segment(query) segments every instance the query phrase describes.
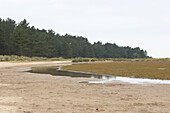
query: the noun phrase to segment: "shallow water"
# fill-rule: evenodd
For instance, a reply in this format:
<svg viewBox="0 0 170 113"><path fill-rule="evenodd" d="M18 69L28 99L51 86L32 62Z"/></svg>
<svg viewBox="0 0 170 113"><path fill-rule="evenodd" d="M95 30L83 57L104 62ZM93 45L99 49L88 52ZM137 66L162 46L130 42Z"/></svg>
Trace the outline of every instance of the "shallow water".
<svg viewBox="0 0 170 113"><path fill-rule="evenodd" d="M69 71L60 70L60 67L56 68L58 67L37 67L27 72L35 73L48 74L50 74L56 76L64 76L75 77L92 78L103 79L100 81L83 81L79 83L94 83L99 84L108 83L116 81L118 81L134 84L170 84L170 80L164 80L154 79L138 78L122 77L113 76L100 74L87 73L83 72Z"/></svg>
<svg viewBox="0 0 170 113"><path fill-rule="evenodd" d="M62 76L77 77L90 78L94 78L107 80L115 78L115 76L112 76L100 74L86 73L82 72L68 71L64 70L60 70L60 67L57 68L53 67L36 67L31 70L27 72L35 73L46 74L50 74L56 76Z"/></svg>

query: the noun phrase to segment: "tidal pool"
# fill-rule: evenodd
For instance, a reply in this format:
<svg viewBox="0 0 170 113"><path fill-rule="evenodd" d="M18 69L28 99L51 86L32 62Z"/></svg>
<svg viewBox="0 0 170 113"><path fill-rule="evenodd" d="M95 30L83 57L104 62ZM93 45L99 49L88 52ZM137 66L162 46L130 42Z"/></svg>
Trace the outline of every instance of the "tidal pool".
<svg viewBox="0 0 170 113"><path fill-rule="evenodd" d="M46 74L50 74L56 76L62 76L77 77L90 78L94 78L107 80L115 78L115 76L112 76L100 74L87 73L81 72L72 71L60 70L62 68L58 67L33 67L31 71L30 69L28 72L35 73Z"/></svg>
<svg viewBox="0 0 170 113"><path fill-rule="evenodd" d="M56 76L61 76L78 77L87 78L91 78L102 79L99 81L83 81L79 83L94 83L98 84L102 83L101 84L105 83L114 82L115 80L128 83L135 84L170 84L170 80L163 80L155 79L139 78L122 77L121 77L109 75L97 74L83 72L69 71L65 70L61 70L60 71L61 67L33 67L32 70L31 70L27 72L35 73L46 74L50 74Z"/></svg>

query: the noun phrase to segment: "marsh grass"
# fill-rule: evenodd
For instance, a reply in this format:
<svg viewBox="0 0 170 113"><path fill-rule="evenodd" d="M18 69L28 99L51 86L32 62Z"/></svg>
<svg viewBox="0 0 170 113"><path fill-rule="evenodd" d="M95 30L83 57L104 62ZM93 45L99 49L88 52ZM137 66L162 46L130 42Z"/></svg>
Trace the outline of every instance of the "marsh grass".
<svg viewBox="0 0 170 113"><path fill-rule="evenodd" d="M170 58L135 58L131 59L127 58L74 58L73 57L72 62L89 62L104 61L170 61Z"/></svg>
<svg viewBox="0 0 170 113"><path fill-rule="evenodd" d="M127 61L119 62L103 63L99 63L81 64L77 65L65 66L61 69L66 70L71 70L75 71L88 72L102 74L112 75L128 77L144 78L161 79L166 79L170 80L170 61L168 60L157 60L153 61Z"/></svg>

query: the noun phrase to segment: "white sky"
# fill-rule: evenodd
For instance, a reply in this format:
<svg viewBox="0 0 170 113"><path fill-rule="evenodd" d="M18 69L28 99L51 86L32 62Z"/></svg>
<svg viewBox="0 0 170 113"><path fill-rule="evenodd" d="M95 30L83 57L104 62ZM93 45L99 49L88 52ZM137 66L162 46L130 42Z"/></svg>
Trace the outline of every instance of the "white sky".
<svg viewBox="0 0 170 113"><path fill-rule="evenodd" d="M25 19L37 28L52 29L57 33L63 34L68 33L72 35L78 35L83 36L88 38L91 43L96 41L115 43L120 46L140 47L140 48L148 51L148 55L158 58L163 57L170 57L170 0L0 0L0 18L6 19L8 17L15 20L15 21L19 22Z"/></svg>

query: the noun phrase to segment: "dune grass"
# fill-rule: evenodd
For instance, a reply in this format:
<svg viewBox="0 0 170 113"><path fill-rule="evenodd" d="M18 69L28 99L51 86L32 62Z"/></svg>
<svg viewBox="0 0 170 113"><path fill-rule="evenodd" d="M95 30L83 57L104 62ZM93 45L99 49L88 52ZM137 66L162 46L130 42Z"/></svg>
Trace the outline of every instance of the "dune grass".
<svg viewBox="0 0 170 113"><path fill-rule="evenodd" d="M53 58L39 57L29 57L23 56L9 55L11 56L7 55L0 55L0 62L7 62L5 61L14 62L24 62L39 61L54 61L67 60L63 58Z"/></svg>
<svg viewBox="0 0 170 113"><path fill-rule="evenodd" d="M82 64L67 66L65 66L61 69L66 70L71 70L75 71L88 72L102 74L112 75L128 77L144 78L161 79L166 80L170 80L170 61L167 60L163 61L164 60L160 61L160 60L158 61L126 61L120 62L102 63L98 63Z"/></svg>

